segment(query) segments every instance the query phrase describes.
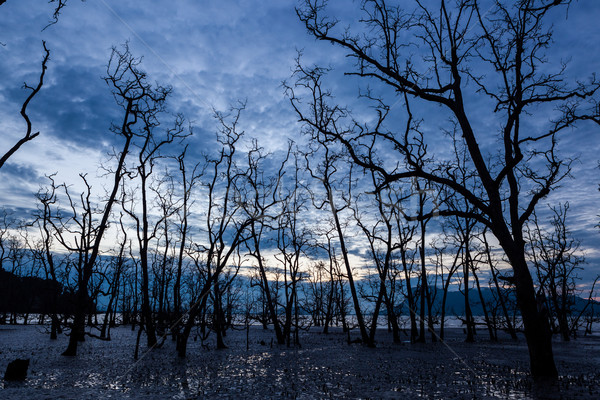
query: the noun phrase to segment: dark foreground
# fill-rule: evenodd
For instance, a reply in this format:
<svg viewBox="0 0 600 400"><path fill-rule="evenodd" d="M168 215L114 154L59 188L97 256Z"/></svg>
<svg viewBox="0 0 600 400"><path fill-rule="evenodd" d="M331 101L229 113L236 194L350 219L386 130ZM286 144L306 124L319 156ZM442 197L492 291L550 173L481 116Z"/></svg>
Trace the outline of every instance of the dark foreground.
<svg viewBox="0 0 600 400"><path fill-rule="evenodd" d="M249 398L283 398L316 399L326 398L399 399L423 398L436 399L600 399L600 336L592 336L567 343L555 342L555 355L560 377L558 384L537 383L528 377L527 349L524 340L517 342L505 339L498 343L488 342L482 330L476 344L463 343L462 329L450 330L446 343L409 344L393 345L384 331L379 334L378 348L370 349L357 344L349 345L340 330L326 336L315 331L301 333L301 348L270 347L272 332L252 326L249 336L249 350L246 350L246 330L229 332L226 339L230 349L216 351L211 341L208 350L198 342L190 342L188 359L177 359L172 341L167 340L162 348L147 353L136 363L133 359L135 334L126 328L115 328L112 333L113 340L108 342L91 339L81 345L78 358L67 358L60 355L68 343L65 335L52 342L44 332L45 328L37 326L1 326L0 331L0 373L4 373L7 364L15 358L31 359L28 379L22 383L0 382L0 399L68 399L141 398L152 399Z"/></svg>

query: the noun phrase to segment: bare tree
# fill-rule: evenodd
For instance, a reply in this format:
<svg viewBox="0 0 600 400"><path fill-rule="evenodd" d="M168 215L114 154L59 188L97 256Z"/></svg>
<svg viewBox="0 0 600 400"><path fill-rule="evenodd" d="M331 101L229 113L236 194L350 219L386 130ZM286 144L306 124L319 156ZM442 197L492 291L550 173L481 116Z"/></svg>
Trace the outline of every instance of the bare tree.
<svg viewBox="0 0 600 400"><path fill-rule="evenodd" d="M281 212L275 209L281 202L279 195L285 171L285 166L288 160L292 146L290 142L287 154L275 176L266 176L262 166L267 157L255 141L248 154L248 167L243 178L240 182L241 186L236 189L247 200L240 203L250 221L249 232L251 239L246 242L249 255L255 259L258 268L259 284L270 319L273 325L278 344L284 344L286 337L281 326L278 316L277 297L273 294L270 285L270 280L267 274L267 263L262 254L262 248L265 244L265 237L276 229L275 222Z"/></svg>
<svg viewBox="0 0 600 400"><path fill-rule="evenodd" d="M324 251L327 255L327 263L322 267L327 269L327 285L328 291L326 297L324 311L323 333L329 333L329 328L333 323L335 316L344 312L343 307L339 307L336 313L336 299L340 296L339 291L343 290L341 281L337 281L340 275L339 267L332 242L334 234L335 228L330 226L322 232L320 229L315 230L317 241L314 246ZM323 243L322 237L324 237L327 243ZM346 328L344 317L343 327Z"/></svg>
<svg viewBox="0 0 600 400"><path fill-rule="evenodd" d="M20 232L23 227L18 222L6 209L0 209L0 272L7 272L11 276L27 275L25 268L29 261L27 257L26 243L24 243ZM5 324L8 316L8 323L13 324L17 324L17 313L18 309L24 310L24 304L20 304L23 300L15 287L7 280L2 279L2 313L0 317L0 323Z"/></svg>
<svg viewBox="0 0 600 400"><path fill-rule="evenodd" d="M567 224L567 216L569 208L569 202L551 209L553 214L551 223L552 227L551 231L542 228L535 213L528 231L528 245L529 254L536 270L539 288L538 296L547 308L549 320L558 322L558 329L564 341L569 341L574 329L571 322L577 289L578 271L585 262L585 258L580 253L580 243L573 238Z"/></svg>
<svg viewBox="0 0 600 400"><path fill-rule="evenodd" d="M304 301L302 304L302 309L311 316L311 324L316 327L324 326L326 318L328 305L327 304L330 281L327 280L326 273L327 264L321 260L310 264L305 279L306 284L302 287L304 295Z"/></svg>
<svg viewBox="0 0 600 400"><path fill-rule="evenodd" d="M76 332L83 332L85 311L88 294L88 284L92 275L100 250L100 246L105 232L109 224L113 206L117 197L125 170L125 163L134 135L134 129L142 117L151 113L156 107L160 107L165 100L169 90L161 87L154 89L146 82L146 74L138 68L140 62L131 55L126 45L123 52L113 48L107 68L107 75L104 79L112 89L114 99L124 112L121 126L113 125L110 130L117 135L125 139L120 152L113 154L117 160L117 165L111 173L113 178L112 187L101 212L101 219L95 229L94 234L86 239L89 253L82 268L82 274L78 288L77 301L72 330L76 334L71 334L68 347L62 355L75 356L77 352L77 344L80 337Z"/></svg>
<svg viewBox="0 0 600 400"><path fill-rule="evenodd" d="M20 113L26 124L26 131L23 137L14 144L0 159L0 169L10 157L19 150L21 146L37 137L40 132L33 132L31 121L27 113L27 109L29 104L41 89L44 83L45 74L47 69L47 63L50 57L50 52L46 45L46 41L42 41L44 52L44 56L41 65L41 70L37 85L33 87L24 82L23 87L31 92L24 102L21 108ZM48 3L56 3L50 23L43 28L43 30L52 25L58 23L58 18L61 12L66 5L67 0L49 0ZM0 6L4 4L7 0L0 0Z"/></svg>
<svg viewBox="0 0 600 400"><path fill-rule="evenodd" d="M68 0L48 0L49 5L50 4L54 3L54 8L50 22L41 30L43 30L57 23L60 15L64 8L67 4ZM0 6L4 4L7 0L0 0ZM86 0L82 0L80 1L84 1Z"/></svg>
<svg viewBox="0 0 600 400"><path fill-rule="evenodd" d="M399 234L395 230L394 217L400 218L401 210L402 203L406 198L397 196L397 190L390 189L378 191L376 189L372 194L374 204L366 204L366 210L359 211L358 205L360 194L356 200L353 209L355 220L367 238L372 259L375 264L378 287L375 303L375 307L372 313L371 326L369 332L370 340L374 343L378 318L382 305L385 305L389 322L392 328L394 343L400 343L400 331L395 310L395 305L390 294L393 289L386 281L392 274L395 253L399 250L404 251L404 241L398 240ZM371 170L370 176L374 189L378 188L377 175ZM369 206L377 208L377 216L374 222L372 210Z"/></svg>
<svg viewBox="0 0 600 400"><path fill-rule="evenodd" d="M398 235L398 246L400 254L400 263L404 281L403 289L409 315L410 325L410 337L411 343L415 343L419 335L417 326L416 303L415 291L412 286L413 268L415 263L416 251L412 249L412 244L418 225L416 224L409 224L403 214L398 212L394 214L394 221ZM400 197L396 196L392 199L392 204L400 205Z"/></svg>
<svg viewBox="0 0 600 400"><path fill-rule="evenodd" d="M96 269L96 262L99 254L96 245L99 241L98 237L102 233L101 224L98 220L98 215L102 213L92 200L92 188L85 174L79 174L85 189L76 196L71 194L71 190L66 184L56 185L54 179L50 179L51 188L49 192L56 192L59 188L63 193L65 205L59 208L53 218L49 220L53 227L53 233L58 242L67 252L71 253L76 274L76 287L75 308L69 336L69 344L63 355L75 357L78 343L85 340L85 317L93 312L91 302L93 298L90 294L92 278Z"/></svg>
<svg viewBox="0 0 600 400"><path fill-rule="evenodd" d="M34 87L30 86L26 83L24 83L24 88L30 90L31 92L22 105L20 113L26 124L26 130L25 135L6 152L0 159L0 169L4 165L7 160L24 144L32 140L39 135L39 132L33 132L31 121L27 113L27 108L29 104L42 88L48 61L50 56L50 52L47 48L44 40L43 45L45 54L41 66L41 71L37 85Z"/></svg>
<svg viewBox="0 0 600 400"><path fill-rule="evenodd" d="M53 3L55 4L54 9L51 21L42 29L44 30L52 25L53 25L59 22L58 21L60 15L64 8L67 4L68 0L49 0L48 3ZM86 0L81 0L84 1Z"/></svg>
<svg viewBox="0 0 600 400"><path fill-rule="evenodd" d="M213 292L215 302L213 309L214 318L213 329L216 335L218 348L225 348L222 335L219 291L219 279L221 274L228 266L239 246L243 245L249 238L244 234L252 220L242 217L242 209L235 186L235 182L240 176L235 159L236 153L236 147L243 133L238 131L239 120L243 106L234 109L232 115L224 115L216 112L216 117L221 125L218 137L218 143L222 146L217 157L207 159L207 174L211 174L209 180L203 184L207 197L205 227L206 235L203 242L195 242L194 246L197 250L196 266L202 266L204 277L199 284L199 290L192 295L184 326L177 340L177 350L179 357L185 357L187 349L187 342L198 317L204 314L209 296ZM232 121L227 120L230 116Z"/></svg>
<svg viewBox="0 0 600 400"><path fill-rule="evenodd" d="M161 134L156 131L160 124L159 116L164 110L164 103L149 110L140 117L142 126L139 133L135 133L135 142L138 148L135 172L130 174L130 178L139 180L139 204L136 193L136 187L129 192L123 191L123 197L121 201L124 210L134 221L139 254L139 259L142 276L141 288L142 300L142 311L148 347L152 347L157 343L156 332L150 299L150 285L149 272L152 264L149 259L151 242L156 239L159 230L163 224L167 224L167 219L176 211L169 205L156 221L151 221L151 178L158 159L165 157L160 153L161 149L175 140L186 136L182 127L183 121L182 116L177 116L174 127ZM169 249L167 242L165 252Z"/></svg>
<svg viewBox="0 0 600 400"><path fill-rule="evenodd" d="M55 257L52 253L52 248L54 240L52 221L54 217L54 212L53 207L57 201L56 196L56 185L52 184L48 188L39 190L37 196L39 203L35 223L40 231L40 242L39 251L34 250L34 255L43 266L46 275L46 279L50 279L58 286L59 282L57 270L64 262L66 258ZM50 339L57 339L57 335L63 331L57 314L58 308L58 297L60 293L57 290L52 297L51 312L51 330ZM37 246L30 246L34 249ZM48 177L53 180L52 176Z"/></svg>
<svg viewBox="0 0 600 400"><path fill-rule="evenodd" d="M446 305L449 288L451 284L454 280L454 276L457 272L460 266L459 259L463 249L464 243L460 243L459 247L454 247L455 243L448 239L446 234L446 238L445 242L451 242L449 243L445 243L444 247L433 246L437 256L437 260L436 264L440 267L440 275L442 283L442 294L439 336L443 341L445 333L446 311ZM452 247L456 248L452 264L446 268L444 266L444 255L449 244ZM444 270L447 270L446 274L444 279Z"/></svg>
<svg viewBox="0 0 600 400"><path fill-rule="evenodd" d="M127 266L127 255L126 250L128 243L128 235L123 223L123 215L121 215L119 219L120 231L122 235L117 244L116 254L110 261L109 276L105 278L109 284L107 292L102 294L108 297L108 303L106 307L105 316L100 331L100 337L110 339L110 329L114 324L114 316L118 307L119 286L121 285L122 277L123 273Z"/></svg>
<svg viewBox="0 0 600 400"><path fill-rule="evenodd" d="M281 211L277 217L275 224L276 244L279 251L275 256L283 270L283 286L284 301L283 306L285 313L283 328L283 334L287 341L289 347L291 342L292 325L294 329L294 344L299 346L299 303L298 299L299 285L302 279L301 263L311 242L311 235L307 227L302 224L300 214L306 207L307 198L300 184L299 152L294 152L294 169L288 189L279 189L280 195Z"/></svg>
<svg viewBox="0 0 600 400"><path fill-rule="evenodd" d="M177 158L181 178L182 202L181 206L178 210L178 215L180 220L178 226L178 233L179 247L177 255L177 263L175 280L173 290L174 314L175 326L172 327L176 337L179 333L182 314L182 303L181 282L183 271L185 253L188 242L189 225L188 221L190 209L194 202L191 197L195 187L198 183L204 172L202 164L196 163L190 171L186 163L186 159L187 145L182 152Z"/></svg>
<svg viewBox="0 0 600 400"><path fill-rule="evenodd" d="M291 90L290 98L302 121L329 139L344 145L355 163L382 175L384 184L405 178L416 177L450 188L470 203L476 212L468 213L462 210L440 210L440 215L470 216L485 226L495 235L509 260L513 270L517 296L529 350L532 376L557 378L550 335L543 329L543 318L537 306L533 281L526 261L523 229L538 203L568 174L569 163L560 159L556 151L557 135L579 120L592 118L583 108L596 93L600 85L593 77L589 83L570 83L564 73L564 65L554 73L543 67L545 51L551 44L552 31L542 25L549 15L568 1L527 0L514 3L497 1L486 14L480 9L478 1L459 1L451 8L442 0L435 9L418 2L415 12L406 12L398 7L390 7L382 0L364 1L361 34L353 34L351 29L340 30L337 21L328 17L325 4L318 0L308 0L297 12L309 32L317 38L343 48L356 62L356 68L348 74L382 84L395 91L405 103L410 122L409 102L437 105L457 127L482 190L481 195L449 177L444 169L434 170L415 162L413 135L398 134L386 128L385 119L389 114L390 106L378 104L379 121L373 126L341 121L349 114L340 107L330 105L327 92L320 89L323 69L303 69L303 84L309 81L312 113L304 110ZM477 117L488 104L501 123L499 135L501 145L487 153L482 141L489 129L479 127ZM375 141L394 150L404 165L390 166L378 163L363 144ZM529 116L553 108L557 110L546 127L521 130ZM470 104L477 104L476 115L470 109ZM415 45L415 52L407 51L408 45ZM470 102L474 95L482 101Z"/></svg>
<svg viewBox="0 0 600 400"><path fill-rule="evenodd" d="M152 255L153 286L152 289L154 304L153 308L156 312L157 331L161 332L165 332L169 321L170 307L169 295L170 291L169 287L174 277L175 257L176 248L175 245L176 235L172 228L171 217L175 215L181 206L175 198L174 178L169 174L168 169L165 169L164 176L158 179L158 182L150 187L152 193L155 198L155 206L152 208L160 210L160 216L158 232L155 243L155 248Z"/></svg>
<svg viewBox="0 0 600 400"><path fill-rule="evenodd" d="M428 191L427 187L422 187L420 182L417 178L414 182L414 189L418 198L418 210L416 216L407 218L418 221L420 237L418 241L419 259L420 259L419 292L420 305L419 307L420 315L419 322L420 328L417 342L425 343L425 323L426 319L425 314L425 307L427 306L428 315L427 316L427 328L430 332L432 341L437 341L433 327L432 310L432 305L433 301L431 292L432 288L428 276L426 264L426 236L427 226L434 214L426 211L426 203L428 199L427 193Z"/></svg>
<svg viewBox="0 0 600 400"><path fill-rule="evenodd" d="M355 314L363 343L374 347L364 319L351 265L346 244L344 225L340 215L343 210L347 207L350 200L352 180L350 175L341 179L341 184L346 185L346 190L336 190L335 181L340 178L335 177L342 154L336 152L321 135L319 131L309 133L317 147L314 151L305 155L306 161L306 168L314 179L322 185L325 197L322 201L318 202L313 194L313 204L319 209L327 206L331 214L336 232L346 274L345 274L352 297ZM336 204L339 200L338 196L341 196L343 205ZM310 156L315 160L311 166Z"/></svg>
<svg viewBox="0 0 600 400"><path fill-rule="evenodd" d="M493 260L492 255L491 248L488 242L487 235L487 229L484 230L481 236L484 246L485 252L490 269L491 279L496 290L496 297L501 306L504 317L507 330L513 340L517 339L515 328L511 320L507 304L507 291L500 287L498 272Z"/></svg>

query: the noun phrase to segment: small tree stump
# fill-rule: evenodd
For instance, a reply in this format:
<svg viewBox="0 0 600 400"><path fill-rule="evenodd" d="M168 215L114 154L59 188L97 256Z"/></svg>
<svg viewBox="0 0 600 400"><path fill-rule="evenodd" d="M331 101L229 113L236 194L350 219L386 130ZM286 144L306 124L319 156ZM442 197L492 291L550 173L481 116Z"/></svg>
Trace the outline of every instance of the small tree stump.
<svg viewBox="0 0 600 400"><path fill-rule="evenodd" d="M29 359L16 359L8 364L4 377L4 380L11 381L24 381L27 377L27 372L29 364Z"/></svg>

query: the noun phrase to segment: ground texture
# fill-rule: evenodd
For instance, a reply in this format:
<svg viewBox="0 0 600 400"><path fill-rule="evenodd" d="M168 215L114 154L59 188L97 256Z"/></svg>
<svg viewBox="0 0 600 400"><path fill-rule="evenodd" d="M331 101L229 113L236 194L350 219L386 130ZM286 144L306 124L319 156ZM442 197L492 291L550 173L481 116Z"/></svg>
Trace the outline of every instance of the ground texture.
<svg viewBox="0 0 600 400"><path fill-rule="evenodd" d="M67 336L51 342L44 326L1 326L0 331L0 374L4 372L8 363L16 358L30 358L28 379L21 383L0 381L0 399L130 399L275 398L321 399L332 398L369 399L408 399L417 398L442 399L600 399L600 336L590 336L567 343L555 341L554 352L560 376L558 383L536 382L528 377L528 354L524 339L515 342L506 337L496 343L486 340L484 331L480 331L476 343L465 343L461 329L451 329L443 343L393 345L386 331L381 331L375 350L358 344L347 345L346 335L337 330L325 336L315 328L300 335L301 346L293 348L271 345L272 332L252 327L247 338L245 330L229 332L226 338L229 349L215 350L213 342L190 341L187 359L177 359L173 342L167 340L161 348L147 352L142 348L137 363L133 358L136 334L127 328L113 328L111 342L89 339L81 345L77 357L69 358L59 355L66 348Z"/></svg>

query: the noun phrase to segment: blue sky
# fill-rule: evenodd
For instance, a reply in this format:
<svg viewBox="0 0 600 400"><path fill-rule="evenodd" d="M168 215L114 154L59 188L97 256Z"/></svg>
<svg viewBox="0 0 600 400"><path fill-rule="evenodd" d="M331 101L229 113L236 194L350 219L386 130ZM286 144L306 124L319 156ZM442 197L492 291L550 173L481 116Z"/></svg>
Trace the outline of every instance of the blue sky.
<svg viewBox="0 0 600 400"><path fill-rule="evenodd" d="M17 140L24 128L18 109L28 93L20 88L24 81L31 83L37 79L42 55L42 40L46 40L51 53L44 89L28 109L35 126L43 134L19 152L2 173L17 179L4 179L4 205L27 208L27 202L33 206L34 200L30 195L48 173L59 172L58 181L74 182L79 172L94 172L115 139L108 129L111 121L119 118L119 113L106 84L102 81L112 46L120 46L128 40L134 56L144 56L143 66L152 80L174 88L169 104L170 112L181 112L194 124L195 140L205 147L208 137L211 144L216 124L212 117L212 108L223 111L240 100L247 100L243 129L259 139L262 145L273 151L286 149L288 137L297 136L296 119L285 96L281 82L290 77L297 50L313 43L297 20L292 2L267 2L258 6L256 2L179 2L174 6L168 2L153 2L150 8L140 9L135 2L100 1L70 1L60 17L59 23L41 31L49 20L53 5L37 1L9 1L3 5L1 15L3 54L0 64L2 100L5 105L0 113L5 128L0 143L2 149Z"/></svg>
<svg viewBox="0 0 600 400"><path fill-rule="evenodd" d="M27 92L21 89L22 82L34 83L38 77L42 52L42 40L46 40L51 56L44 88L30 106L30 115L40 136L23 147L0 172L0 204L24 212L35 207L34 194L45 181L43 175L58 172L57 180L76 184L80 171L98 175L98 167L113 144L114 136L108 130L111 120L118 118L119 112L103 79L111 47L128 42L134 55L144 57L143 66L151 80L174 86L169 110L182 113L195 125L195 146L204 149L213 138L215 126L211 109L224 110L239 100L247 100L247 107L242 120L242 128L269 151L285 151L289 137L301 141L297 120L281 85L284 80L290 80L298 50L303 50L303 62L334 67L326 83L342 104L354 105L361 114L356 101L358 82L341 74L352 67L342 51L328 44L317 42L307 34L295 11L296 1L274 0L269 1L193 0L143 2L107 0L69 1L58 23L42 31L53 11L53 5L40 0L8 0L0 9L0 91L2 131L0 138L0 150L6 149L20 137L25 128L18 112ZM561 150L565 156L580 158L573 166L573 177L544 203L571 202L571 228L586 250L589 263L587 277L600 273L600 231L593 226L598 223L600 211L599 175L600 139L598 127L584 124L579 130L566 132L561 139ZM593 0L582 0L572 3L567 20L555 16L555 43L550 60L572 59L567 73L584 80L600 66L600 3ZM351 26L356 21L358 1L331 1L331 11ZM429 110L433 128L444 118Z"/></svg>

